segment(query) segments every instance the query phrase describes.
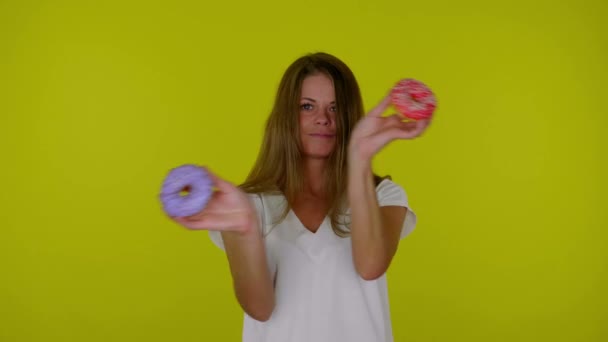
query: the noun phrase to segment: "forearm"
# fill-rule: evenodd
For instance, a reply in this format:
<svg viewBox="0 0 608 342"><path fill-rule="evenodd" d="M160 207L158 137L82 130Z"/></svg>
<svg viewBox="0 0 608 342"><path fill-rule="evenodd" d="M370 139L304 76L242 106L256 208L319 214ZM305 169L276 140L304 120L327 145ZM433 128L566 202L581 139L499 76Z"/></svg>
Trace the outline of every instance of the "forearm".
<svg viewBox="0 0 608 342"><path fill-rule="evenodd" d="M238 302L246 313L257 320L264 321L269 318L274 308L274 292L273 283L267 261L265 248L263 238L258 227L257 219L251 219L252 228L245 232L222 232L222 236L224 243L228 259L233 280L234 289Z"/></svg>
<svg viewBox="0 0 608 342"><path fill-rule="evenodd" d="M378 204L373 176L371 168L371 162L352 158L349 162L348 177L348 196L351 212L351 233L353 260L358 274L365 279L375 279L384 273L390 260L387 252L389 248L385 232L384 234L381 212Z"/></svg>

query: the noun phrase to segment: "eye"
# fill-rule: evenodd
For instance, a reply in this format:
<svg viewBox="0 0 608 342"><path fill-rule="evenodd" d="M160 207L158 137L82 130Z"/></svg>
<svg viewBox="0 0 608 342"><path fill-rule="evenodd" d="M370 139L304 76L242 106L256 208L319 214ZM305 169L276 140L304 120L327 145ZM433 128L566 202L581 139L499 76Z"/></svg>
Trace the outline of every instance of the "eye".
<svg viewBox="0 0 608 342"><path fill-rule="evenodd" d="M337 110L336 106L332 106L331 108L330 106L330 111L335 113Z"/></svg>
<svg viewBox="0 0 608 342"><path fill-rule="evenodd" d="M300 106L302 108L300 109L307 110L311 110L313 106L311 106L313 105L309 103L305 103Z"/></svg>

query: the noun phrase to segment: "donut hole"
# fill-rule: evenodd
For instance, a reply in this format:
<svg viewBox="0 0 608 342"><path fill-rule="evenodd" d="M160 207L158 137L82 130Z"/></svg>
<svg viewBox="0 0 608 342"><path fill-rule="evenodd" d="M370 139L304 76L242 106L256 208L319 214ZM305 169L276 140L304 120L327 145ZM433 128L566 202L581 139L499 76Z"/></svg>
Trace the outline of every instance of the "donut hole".
<svg viewBox="0 0 608 342"><path fill-rule="evenodd" d="M187 195L191 192L191 188L190 186L186 186L179 192L180 196L189 196Z"/></svg>

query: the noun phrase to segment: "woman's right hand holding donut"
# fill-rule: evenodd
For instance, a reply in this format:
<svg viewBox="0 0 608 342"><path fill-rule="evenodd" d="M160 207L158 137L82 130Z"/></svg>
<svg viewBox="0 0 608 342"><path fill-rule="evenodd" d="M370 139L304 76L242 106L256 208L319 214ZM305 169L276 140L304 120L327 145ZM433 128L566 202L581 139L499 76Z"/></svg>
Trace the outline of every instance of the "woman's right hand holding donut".
<svg viewBox="0 0 608 342"><path fill-rule="evenodd" d="M171 217L172 220L189 229L197 230L201 229L210 230L239 232L244 234L254 230L257 220L257 216L253 204L249 199L247 194L231 183L214 174L205 168L216 189L213 193L209 201L203 210L195 215L184 217Z"/></svg>
<svg viewBox="0 0 608 342"><path fill-rule="evenodd" d="M234 290L240 305L247 314L257 320L262 321L268 320L275 306L273 279L268 264L263 236L259 232L257 214L255 207L247 194L236 186L212 173L207 170L213 184L216 189L203 210L194 215L186 217L170 217L177 223L187 228L196 230L200 229L221 231L222 240L225 248L233 281Z"/></svg>

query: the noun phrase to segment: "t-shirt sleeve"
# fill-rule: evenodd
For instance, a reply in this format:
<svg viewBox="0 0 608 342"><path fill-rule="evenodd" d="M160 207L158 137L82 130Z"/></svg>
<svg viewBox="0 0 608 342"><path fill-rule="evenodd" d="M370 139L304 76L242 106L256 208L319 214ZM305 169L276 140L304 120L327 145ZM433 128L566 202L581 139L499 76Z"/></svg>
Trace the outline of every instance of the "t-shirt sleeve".
<svg viewBox="0 0 608 342"><path fill-rule="evenodd" d="M415 227L417 222L417 217L415 213L412 209L409 204L407 195L403 187L389 179L385 179L377 186L376 190L378 203L380 207L385 206L400 206L408 208L403 225L400 237L402 239L411 233Z"/></svg>
<svg viewBox="0 0 608 342"><path fill-rule="evenodd" d="M248 194L249 199L254 205L257 215L259 224L258 227L263 228L264 226L264 222L263 218L264 212L261 197L257 194ZM225 245L224 247L222 236L220 231L213 230L209 230L209 234L210 238L215 245L221 249L225 251Z"/></svg>

